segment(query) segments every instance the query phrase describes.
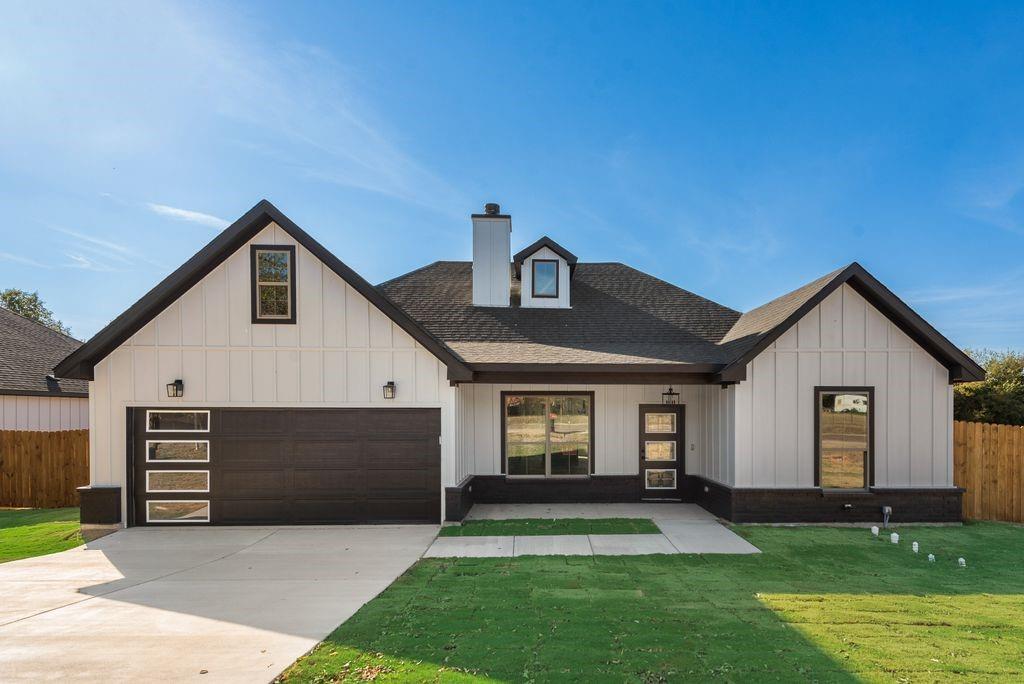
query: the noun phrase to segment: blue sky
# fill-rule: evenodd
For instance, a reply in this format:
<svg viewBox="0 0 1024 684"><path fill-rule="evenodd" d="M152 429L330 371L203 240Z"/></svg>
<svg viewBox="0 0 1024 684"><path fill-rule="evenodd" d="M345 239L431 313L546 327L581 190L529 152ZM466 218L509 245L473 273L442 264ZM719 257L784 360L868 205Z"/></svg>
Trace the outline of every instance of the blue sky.
<svg viewBox="0 0 1024 684"><path fill-rule="evenodd" d="M963 347L1024 348L1024 6L1020 3L700 3L254 3L30 3L4 3L0 27L0 203L5 211L0 248L0 286L37 290L79 338L92 335L261 198L269 199L363 276L376 283L435 260L470 258L470 213L495 200L513 215L513 251L546 233L588 261L622 261L740 310L748 309L857 259L947 335Z"/></svg>

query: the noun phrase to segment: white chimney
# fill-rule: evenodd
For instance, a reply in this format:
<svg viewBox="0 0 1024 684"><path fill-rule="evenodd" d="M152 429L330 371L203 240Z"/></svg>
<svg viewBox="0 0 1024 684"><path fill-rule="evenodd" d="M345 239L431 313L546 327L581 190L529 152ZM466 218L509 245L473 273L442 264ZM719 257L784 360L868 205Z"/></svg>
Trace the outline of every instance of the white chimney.
<svg viewBox="0 0 1024 684"><path fill-rule="evenodd" d="M472 301L475 306L509 307L510 303L511 269L510 235L511 231L511 216L500 212L500 206L496 203L487 203L484 209L484 214L472 214L473 234Z"/></svg>

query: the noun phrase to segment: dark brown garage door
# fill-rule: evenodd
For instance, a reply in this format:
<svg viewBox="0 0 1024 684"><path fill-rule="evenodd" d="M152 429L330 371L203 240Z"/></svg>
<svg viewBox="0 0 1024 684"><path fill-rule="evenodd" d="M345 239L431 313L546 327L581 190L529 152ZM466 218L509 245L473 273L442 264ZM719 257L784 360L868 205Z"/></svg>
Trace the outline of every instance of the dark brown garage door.
<svg viewBox="0 0 1024 684"><path fill-rule="evenodd" d="M133 463L129 466L134 496L132 525L228 524L437 523L440 518L440 409L272 409L134 408L129 410L133 427L129 449Z"/></svg>

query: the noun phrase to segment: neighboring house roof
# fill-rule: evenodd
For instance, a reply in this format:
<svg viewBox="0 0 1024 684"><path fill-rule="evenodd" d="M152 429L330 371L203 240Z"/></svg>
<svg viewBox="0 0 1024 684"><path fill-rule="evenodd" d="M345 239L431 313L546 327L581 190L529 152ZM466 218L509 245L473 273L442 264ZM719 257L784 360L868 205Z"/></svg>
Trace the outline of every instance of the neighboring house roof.
<svg viewBox="0 0 1024 684"><path fill-rule="evenodd" d="M380 292L289 219L267 200L262 200L123 313L60 363L56 370L60 377L92 379L94 366L118 347L268 225L275 223L438 358L447 365L449 376L452 380L467 379L472 376L456 355Z"/></svg>
<svg viewBox="0 0 1024 684"><path fill-rule="evenodd" d="M476 371L499 371L511 364L593 364L621 366L622 371L692 365L690 371L707 372L726 362L717 343L740 318L740 313L620 263L579 263L573 283L572 309L550 309L514 307L477 307L472 304L472 263L444 261L435 263L377 286L382 291L452 349ZM520 283L514 280L512 296L515 300Z"/></svg>
<svg viewBox="0 0 1024 684"><path fill-rule="evenodd" d="M515 269L516 276L520 277L522 264L531 256L541 249L546 247L564 259L569 267L570 271L570 277L573 276L578 259L573 253L563 247L546 235L535 241L535 242L521 250L513 256L513 262Z"/></svg>
<svg viewBox="0 0 1024 684"><path fill-rule="evenodd" d="M55 331L35 321L0 307L0 395L88 397L88 384L82 380L62 378L58 380L48 378L59 361L83 344L75 339Z"/></svg>

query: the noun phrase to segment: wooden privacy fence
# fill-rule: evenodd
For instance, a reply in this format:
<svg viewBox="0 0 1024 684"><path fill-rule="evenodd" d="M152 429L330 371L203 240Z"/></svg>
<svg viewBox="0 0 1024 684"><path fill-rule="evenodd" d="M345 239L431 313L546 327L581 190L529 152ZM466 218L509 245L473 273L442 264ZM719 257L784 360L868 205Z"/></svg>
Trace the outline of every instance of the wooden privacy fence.
<svg viewBox="0 0 1024 684"><path fill-rule="evenodd" d="M89 447L88 430L56 431L0 431L0 507L27 507L52 508L78 505L77 487L89 484Z"/></svg>
<svg viewBox="0 0 1024 684"><path fill-rule="evenodd" d="M954 483L966 489L963 499L963 516L970 519L1024 522L1024 427L959 421L954 422Z"/></svg>

